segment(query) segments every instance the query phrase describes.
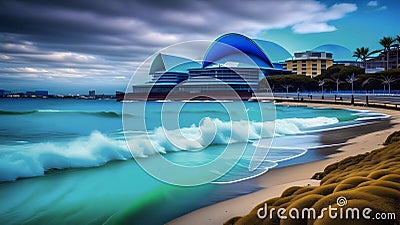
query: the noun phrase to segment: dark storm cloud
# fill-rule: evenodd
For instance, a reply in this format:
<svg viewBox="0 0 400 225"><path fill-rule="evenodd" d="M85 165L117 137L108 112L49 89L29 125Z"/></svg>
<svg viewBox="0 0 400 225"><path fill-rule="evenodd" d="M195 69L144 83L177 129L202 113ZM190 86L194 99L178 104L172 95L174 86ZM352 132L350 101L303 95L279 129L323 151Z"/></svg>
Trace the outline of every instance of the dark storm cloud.
<svg viewBox="0 0 400 225"><path fill-rule="evenodd" d="M115 1L79 0L62 0L58 1L48 0L28 0L12 1L0 0L0 76L39 76L58 77L63 74L67 77L93 77L97 79L101 76L108 77L130 77L137 66L150 55L163 47L186 40L203 39L211 40L226 32L242 32L253 35L262 30L290 27L296 33L325 32L335 30L334 26L327 24L332 20L338 19L358 8L353 4L336 4L332 6L328 6L314 0L304 0L301 5L295 0L273 1L258 0L240 1L228 1L218 0L214 1L162 0L119 0Z"/></svg>
<svg viewBox="0 0 400 225"><path fill-rule="evenodd" d="M207 37L231 30L255 30L264 28L273 28L304 23L314 13L328 13L333 10L328 9L322 4L312 1L305 1L300 4L295 1L221 1L189 1L185 0L165 1L147 1L143 0L129 1L122 0L116 1L73 1L0 1L0 24L1 32L26 35L27 39L40 42L46 47L45 43L61 43L75 49L79 49L85 45L89 48L93 48L97 54L97 46L101 44L105 47L108 45L119 46L135 45L156 47L163 46L183 40L181 36L198 37ZM339 18L348 12L354 10L354 6L341 4L344 11L338 14ZM297 13L292 11L290 14L281 12L289 12L294 9L305 12ZM322 23L327 22L322 19Z"/></svg>

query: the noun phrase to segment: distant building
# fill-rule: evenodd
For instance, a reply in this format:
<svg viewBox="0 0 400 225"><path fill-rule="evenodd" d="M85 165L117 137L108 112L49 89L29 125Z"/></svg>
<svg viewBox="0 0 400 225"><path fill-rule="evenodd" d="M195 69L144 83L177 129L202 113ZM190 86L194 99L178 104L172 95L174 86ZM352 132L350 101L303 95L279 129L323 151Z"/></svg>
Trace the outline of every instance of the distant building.
<svg viewBox="0 0 400 225"><path fill-rule="evenodd" d="M95 97L96 95L96 94L95 90L89 90L89 96L91 97Z"/></svg>
<svg viewBox="0 0 400 225"><path fill-rule="evenodd" d="M35 95L38 97L47 97L48 95L48 91L40 90L36 91L35 90Z"/></svg>
<svg viewBox="0 0 400 225"><path fill-rule="evenodd" d="M308 76L313 77L320 75L322 71L328 68L333 65L333 57L332 53L322 52L307 51L305 52L301 52L295 53L293 58L286 61L286 65L284 69L292 71L299 75L304 75Z"/></svg>
<svg viewBox="0 0 400 225"><path fill-rule="evenodd" d="M381 52L379 55L368 60L367 60L365 69L366 73L374 73L378 72L383 71L385 70L387 66L387 62L386 58L387 58L386 52ZM399 58L399 53L397 49L396 48L392 48L389 52L389 62L388 69L392 69L399 68L400 63ZM361 66L364 67L364 65Z"/></svg>

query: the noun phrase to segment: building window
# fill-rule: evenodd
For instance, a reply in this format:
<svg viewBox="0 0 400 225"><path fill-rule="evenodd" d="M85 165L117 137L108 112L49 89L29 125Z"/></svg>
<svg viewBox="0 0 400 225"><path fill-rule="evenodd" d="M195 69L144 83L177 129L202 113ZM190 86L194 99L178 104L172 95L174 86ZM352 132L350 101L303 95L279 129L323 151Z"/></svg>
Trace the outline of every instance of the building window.
<svg viewBox="0 0 400 225"><path fill-rule="evenodd" d="M314 52L310 54L312 55L310 56L315 57L321 57L321 53L319 52Z"/></svg>

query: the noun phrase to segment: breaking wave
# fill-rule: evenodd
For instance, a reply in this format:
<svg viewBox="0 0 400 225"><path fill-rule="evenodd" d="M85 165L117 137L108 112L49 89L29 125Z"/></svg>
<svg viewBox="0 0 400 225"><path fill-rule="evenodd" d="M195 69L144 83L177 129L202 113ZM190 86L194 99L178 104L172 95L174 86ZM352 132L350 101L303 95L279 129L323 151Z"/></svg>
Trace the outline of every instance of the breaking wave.
<svg viewBox="0 0 400 225"><path fill-rule="evenodd" d="M237 142L246 142L272 136L272 134L274 124L270 122L237 121L227 122L207 117L205 117L199 127L194 125L176 130L166 131L160 127L146 133L125 132L126 139L131 147L131 152L122 136L115 138L111 138L104 134L98 131L94 131L88 136L75 139L68 142L26 143L14 146L6 145L0 145L0 181L7 181L27 177L42 176L47 171L57 169L95 167L103 165L110 161L121 160L125 160L135 157L147 157L158 152L163 153L186 150L186 151L202 149L210 144L213 145L224 145ZM284 135L302 133L302 129L316 127L339 122L336 118L319 117L308 119L299 119L293 118L276 120L276 135ZM185 138L181 138L183 134Z"/></svg>

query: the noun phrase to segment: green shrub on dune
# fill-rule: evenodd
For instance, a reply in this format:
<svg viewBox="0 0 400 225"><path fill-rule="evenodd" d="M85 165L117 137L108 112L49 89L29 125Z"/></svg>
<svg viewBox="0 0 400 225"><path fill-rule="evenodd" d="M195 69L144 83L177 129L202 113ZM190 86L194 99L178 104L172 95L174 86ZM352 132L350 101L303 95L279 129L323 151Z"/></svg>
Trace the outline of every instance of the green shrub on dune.
<svg viewBox="0 0 400 225"><path fill-rule="evenodd" d="M395 174L392 174L386 175L380 178L380 180L391 181L398 183L400 183L400 176L397 171L396 173L395 171Z"/></svg>
<svg viewBox="0 0 400 225"><path fill-rule="evenodd" d="M295 196L296 198L296 195L290 195L292 196L287 196L279 199L275 201L273 205L276 206L281 206L286 203L290 202Z"/></svg>
<svg viewBox="0 0 400 225"><path fill-rule="evenodd" d="M295 195L299 195L303 194L307 192L309 192L315 189L317 187L313 186L307 186L305 187L301 187L303 188L299 189L292 194Z"/></svg>
<svg viewBox="0 0 400 225"><path fill-rule="evenodd" d="M384 143L384 145L388 145L396 142L400 142L400 131L397 131L395 132L388 136L388 137Z"/></svg>
<svg viewBox="0 0 400 225"><path fill-rule="evenodd" d="M334 188L334 192L337 192L346 190L354 188L354 185L350 184L339 183L338 185L337 183L335 190Z"/></svg>
<svg viewBox="0 0 400 225"><path fill-rule="evenodd" d="M303 187L300 186L293 186L286 189L286 190L282 192L281 197L284 197L292 195L292 194Z"/></svg>
<svg viewBox="0 0 400 225"><path fill-rule="evenodd" d="M380 180L380 179L378 180L373 180L359 184L357 187L372 186L379 186L391 188L396 190L400 191L400 183L398 183L390 181Z"/></svg>
<svg viewBox="0 0 400 225"><path fill-rule="evenodd" d="M346 158L325 168L323 172L316 173L312 178L321 180L320 186L295 186L287 188L280 196L264 202L258 205L247 215L243 217L234 217L224 224L240 225L249 225L258 224L273 225L277 224L286 225L296 224L333 225L338 225L351 224L355 225L368 224L388 225L393 224L400 224L400 131L389 136L385 143L386 147L372 151L368 153ZM378 220L370 220L360 217L360 219L348 219L340 218L332 219L327 215L322 218L308 218L300 220L296 219L284 219L280 220L277 216L276 212L272 212L272 219L269 217L262 219L258 218L257 214L257 210L264 206L266 202L269 210L273 208L277 209L282 208L286 209L285 215L287 216L290 209L297 208L298 210L312 208L319 212L330 205L345 210L355 208L361 209L368 208L372 209L372 213L397 213L396 219ZM345 205L338 205L338 198L345 197L347 201Z"/></svg>
<svg viewBox="0 0 400 225"><path fill-rule="evenodd" d="M338 184L337 185L334 191L334 192L338 192L338 191L350 189L354 188L361 183L372 180L371 179L371 178L364 177L358 176L353 176L355 177L350 177L346 179L345 179Z"/></svg>
<svg viewBox="0 0 400 225"><path fill-rule="evenodd" d="M333 193L335 188L336 188L337 184L328 184L326 185L320 186L320 187L315 189L310 193L316 194L325 195L323 196Z"/></svg>
<svg viewBox="0 0 400 225"><path fill-rule="evenodd" d="M378 170L370 173L368 176L368 178L377 179L378 179L383 176L391 174L392 171L385 169L381 169L383 170Z"/></svg>

